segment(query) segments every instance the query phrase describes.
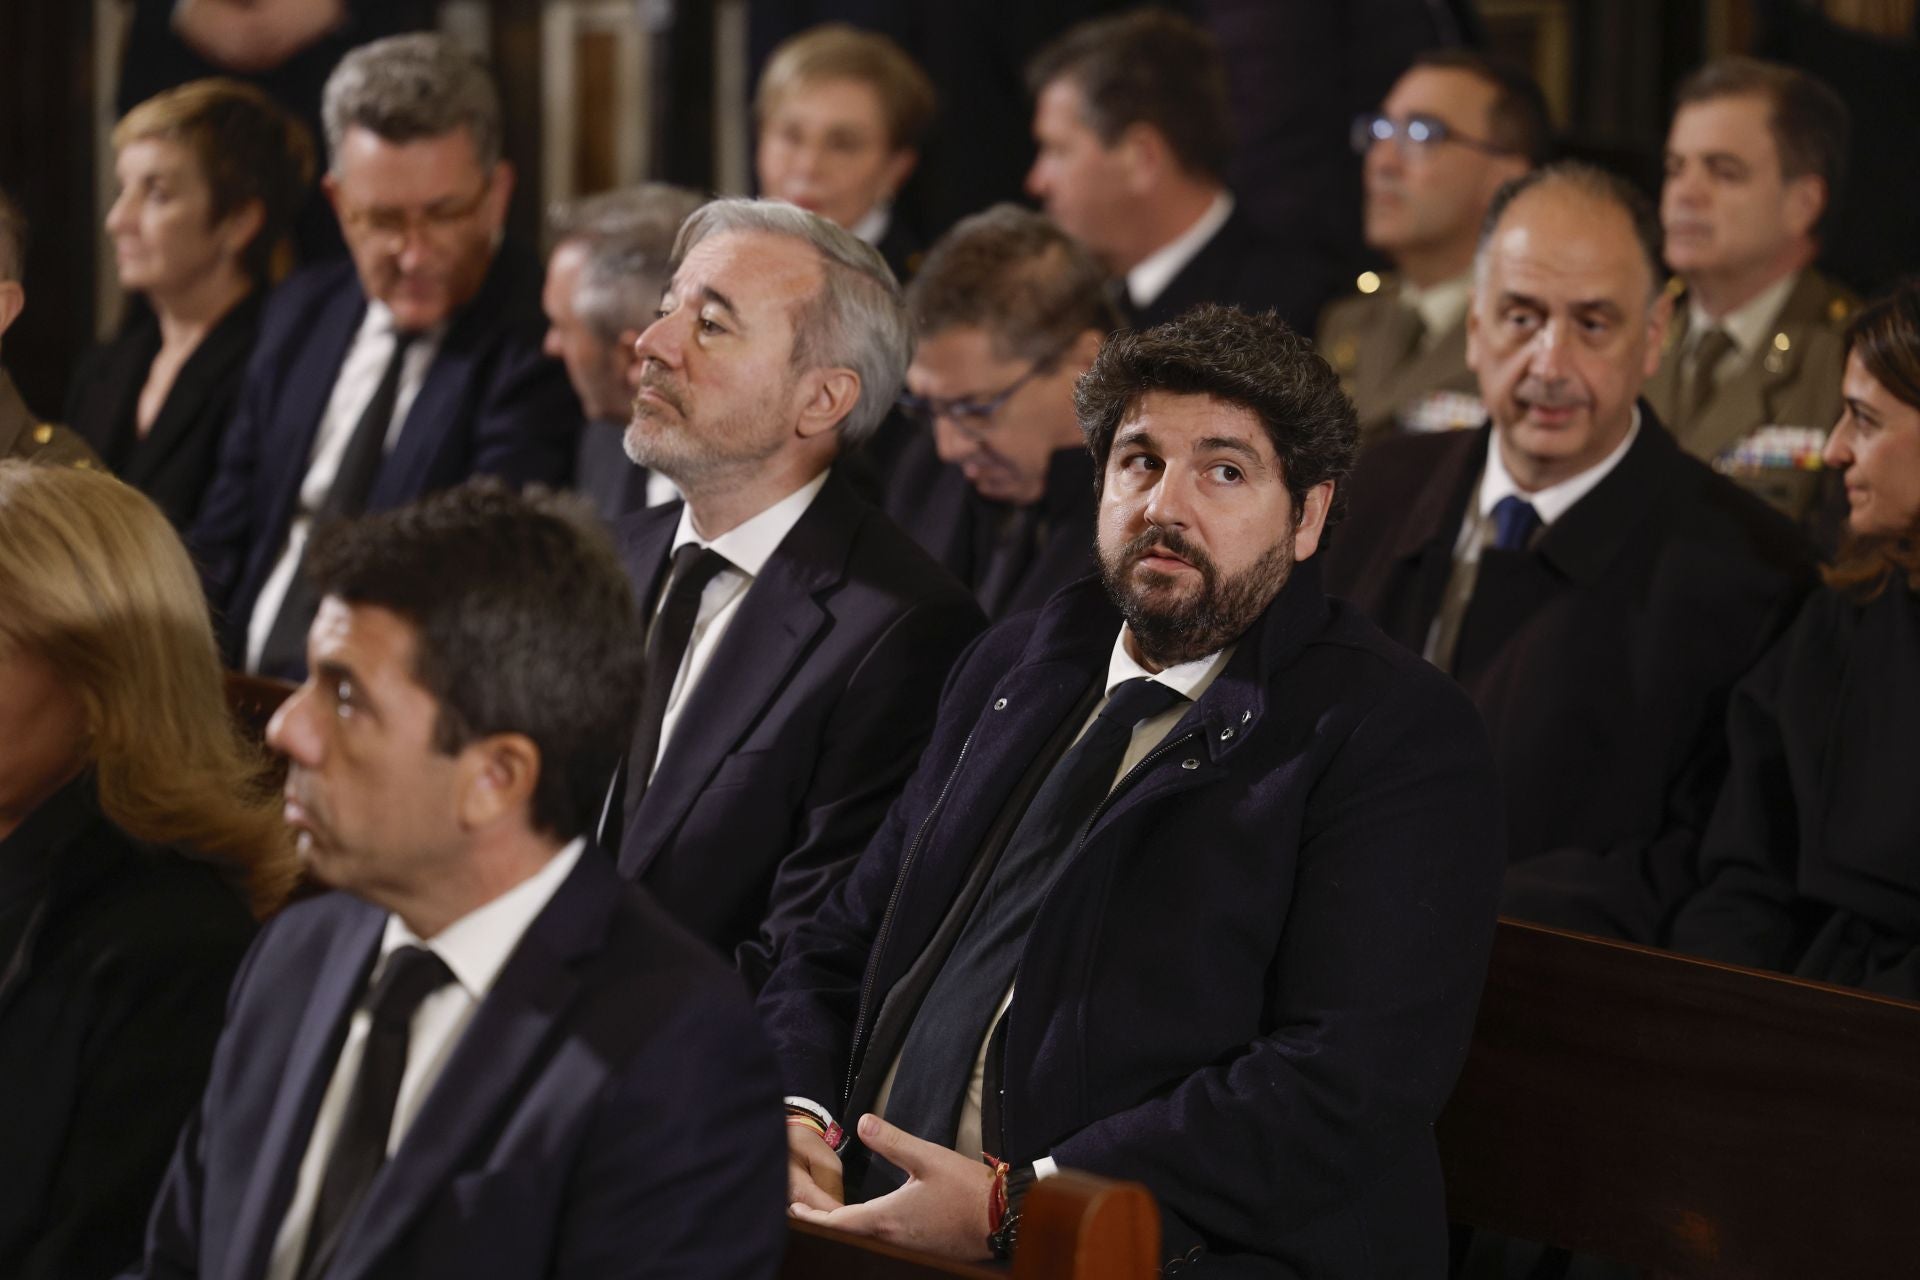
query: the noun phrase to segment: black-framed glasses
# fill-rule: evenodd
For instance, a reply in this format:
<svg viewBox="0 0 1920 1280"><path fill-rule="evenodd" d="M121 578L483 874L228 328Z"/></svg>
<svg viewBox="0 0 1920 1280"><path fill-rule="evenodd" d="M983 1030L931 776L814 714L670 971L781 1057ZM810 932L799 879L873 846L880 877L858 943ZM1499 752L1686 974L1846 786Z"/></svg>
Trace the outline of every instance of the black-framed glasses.
<svg viewBox="0 0 1920 1280"><path fill-rule="evenodd" d="M989 429L993 417L1020 389L1037 376L1053 367L1078 338L1076 334L1053 352L1033 364L1026 372L999 391L980 396L944 398L919 395L903 390L897 398L897 407L910 418L930 428L939 417L946 417L963 433L976 440L982 438Z"/></svg>
<svg viewBox="0 0 1920 1280"><path fill-rule="evenodd" d="M1458 132L1441 119L1429 115L1415 114L1398 121L1382 113L1375 112L1359 115L1353 122L1350 133L1350 143L1356 154L1365 154L1374 143L1397 139L1419 152L1451 142L1494 155L1513 155L1514 151L1485 139L1477 138Z"/></svg>

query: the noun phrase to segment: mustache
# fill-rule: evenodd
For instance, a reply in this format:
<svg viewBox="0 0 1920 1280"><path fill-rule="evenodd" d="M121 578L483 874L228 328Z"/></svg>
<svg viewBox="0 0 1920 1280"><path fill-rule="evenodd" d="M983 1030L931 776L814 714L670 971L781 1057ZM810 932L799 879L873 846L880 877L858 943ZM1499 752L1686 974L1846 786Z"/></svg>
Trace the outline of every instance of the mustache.
<svg viewBox="0 0 1920 1280"><path fill-rule="evenodd" d="M1187 562L1206 575L1213 574L1215 567L1208 554L1175 530L1152 527L1131 539L1121 548L1121 564L1130 567L1153 551L1162 550Z"/></svg>
<svg viewBox="0 0 1920 1280"><path fill-rule="evenodd" d="M1525 403L1544 408L1571 408L1584 407L1588 402L1587 397L1564 381L1550 381L1530 375L1521 380L1514 390L1514 398Z"/></svg>
<svg viewBox="0 0 1920 1280"><path fill-rule="evenodd" d="M687 413L684 398L671 376L657 365L649 364L644 366L635 389L635 411L638 412L638 397L640 392L651 391L681 415Z"/></svg>

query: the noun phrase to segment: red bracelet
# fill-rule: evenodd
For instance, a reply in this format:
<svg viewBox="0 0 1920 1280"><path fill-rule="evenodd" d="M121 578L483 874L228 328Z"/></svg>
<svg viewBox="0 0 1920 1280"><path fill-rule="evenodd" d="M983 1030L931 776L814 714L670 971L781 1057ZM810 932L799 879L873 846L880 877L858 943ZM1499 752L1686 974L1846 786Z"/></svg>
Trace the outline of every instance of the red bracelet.
<svg viewBox="0 0 1920 1280"><path fill-rule="evenodd" d="M991 1168L992 1174L988 1194L989 1235L996 1233L1001 1229L1008 1211L1007 1180L1011 1165L983 1152L982 1160Z"/></svg>

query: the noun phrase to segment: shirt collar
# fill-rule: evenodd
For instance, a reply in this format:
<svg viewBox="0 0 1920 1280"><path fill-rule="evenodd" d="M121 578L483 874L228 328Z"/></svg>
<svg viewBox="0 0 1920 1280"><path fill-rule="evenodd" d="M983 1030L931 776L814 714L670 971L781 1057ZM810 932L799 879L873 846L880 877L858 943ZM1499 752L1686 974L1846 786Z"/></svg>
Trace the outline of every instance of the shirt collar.
<svg viewBox="0 0 1920 1280"><path fill-rule="evenodd" d="M577 837L558 852L543 868L511 889L454 921L429 941L420 939L397 915L390 915L381 944L381 961L404 945L426 946L444 962L465 991L476 1001L483 1000L524 934L574 868L585 849L585 837Z"/></svg>
<svg viewBox="0 0 1920 1280"><path fill-rule="evenodd" d="M1449 332L1463 320L1471 299L1472 276L1470 272L1424 288L1402 281L1399 291L1399 302L1415 311L1422 321L1425 341L1430 342Z"/></svg>
<svg viewBox="0 0 1920 1280"><path fill-rule="evenodd" d="M821 472L800 488L746 521L711 541L701 538L694 529L690 508L683 506L670 552L688 544L711 548L749 577L756 577L823 487L830 472L830 468Z"/></svg>
<svg viewBox="0 0 1920 1280"><path fill-rule="evenodd" d="M1641 428L1640 408L1637 404L1633 407L1630 428L1619 445L1602 461L1573 477L1535 492L1522 492L1505 466L1498 446L1497 431L1488 441L1487 458L1480 484L1478 510L1483 519L1489 518L1498 501L1510 495L1519 495L1534 507L1544 525L1551 525L1613 470L1629 450Z"/></svg>
<svg viewBox="0 0 1920 1280"><path fill-rule="evenodd" d="M848 229L853 235L868 245L877 247L889 230L891 218L890 206L884 202L875 205Z"/></svg>
<svg viewBox="0 0 1920 1280"><path fill-rule="evenodd" d="M1232 214L1235 204L1232 194L1222 190L1206 211L1181 235L1148 256L1126 274L1127 293L1135 308L1149 307L1180 272L1221 228Z"/></svg>
<svg viewBox="0 0 1920 1280"><path fill-rule="evenodd" d="M1234 651L1235 645L1230 645L1212 654L1156 672L1150 672L1132 658L1125 646L1126 629L1124 624L1115 640L1109 663L1105 692L1109 697L1118 685L1134 678L1148 678L1167 686L1186 697L1190 701L1197 701L1214 680Z"/></svg>
<svg viewBox="0 0 1920 1280"><path fill-rule="evenodd" d="M1771 284L1746 303L1716 320L1708 316L1694 298L1689 299L1689 339L1695 341L1714 326L1725 330L1743 360L1750 359L1772 335L1777 319L1800 276L1799 272L1791 272Z"/></svg>

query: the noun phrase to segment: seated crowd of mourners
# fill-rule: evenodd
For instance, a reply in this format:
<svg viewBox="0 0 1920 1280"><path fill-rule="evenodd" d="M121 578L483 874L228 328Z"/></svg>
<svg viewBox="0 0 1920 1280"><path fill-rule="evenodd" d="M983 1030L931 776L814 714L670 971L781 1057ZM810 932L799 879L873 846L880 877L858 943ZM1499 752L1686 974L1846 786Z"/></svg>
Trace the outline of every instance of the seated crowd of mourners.
<svg viewBox="0 0 1920 1280"><path fill-rule="evenodd" d="M504 232L515 179L490 71L443 35L395 34L346 51L325 81L318 137L264 91L232 79L188 80L131 108L113 132L110 238L127 318L76 370L62 424L37 419L0 370L0 1076L26 1104L0 1109L0 1275L28 1280L515 1276L770 1277L796 1218L966 1261L1010 1257L1031 1188L1065 1169L1143 1183L1158 1205L1168 1275L1446 1276L1449 1228L1433 1128L1465 1059L1499 914L1920 1000L1920 815L1891 744L1920 718L1920 283L1865 302L1814 268L1843 187L1849 114L1829 86L1786 66L1727 56L1679 85L1657 201L1601 166L1555 158L1545 96L1526 74L1460 47L1422 52L1353 125L1367 245L1388 265L1339 299L1234 198L1225 60L1207 29L1152 7L1058 31L1030 62L1034 208L995 203L924 240L897 202L938 119L933 81L887 36L831 24L774 48L753 100L759 199L647 184L554 207L546 266ZM26 222L0 193L0 334L22 317ZM347 254L295 263L292 234L316 171ZM262 743L232 716L222 672L284 681Z"/></svg>

